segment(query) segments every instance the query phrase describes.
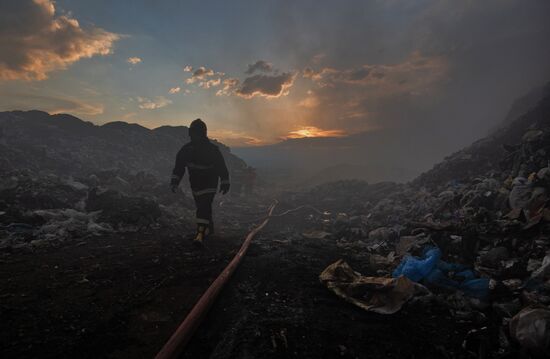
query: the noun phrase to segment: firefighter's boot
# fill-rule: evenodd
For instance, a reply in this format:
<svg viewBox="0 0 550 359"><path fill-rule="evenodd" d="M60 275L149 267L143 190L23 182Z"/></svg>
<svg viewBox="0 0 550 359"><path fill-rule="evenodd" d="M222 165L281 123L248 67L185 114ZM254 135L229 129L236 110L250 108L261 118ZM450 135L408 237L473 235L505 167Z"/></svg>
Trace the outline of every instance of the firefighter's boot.
<svg viewBox="0 0 550 359"><path fill-rule="evenodd" d="M197 233L196 236L193 241L193 244L197 246L201 246L203 245L203 241L205 237L205 235L206 227L202 225L199 225L197 229Z"/></svg>

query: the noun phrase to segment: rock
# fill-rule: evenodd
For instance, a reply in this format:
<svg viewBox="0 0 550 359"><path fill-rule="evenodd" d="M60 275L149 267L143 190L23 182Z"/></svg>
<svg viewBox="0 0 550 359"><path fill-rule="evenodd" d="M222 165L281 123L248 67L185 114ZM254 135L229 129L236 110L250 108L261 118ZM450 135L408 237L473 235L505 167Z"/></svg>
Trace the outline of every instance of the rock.
<svg viewBox="0 0 550 359"><path fill-rule="evenodd" d="M405 254L414 248L419 249L423 245L429 241L429 238L422 235L416 236L404 236L400 237L398 242L396 246L396 254L400 256Z"/></svg>
<svg viewBox="0 0 550 359"><path fill-rule="evenodd" d="M485 255L481 257L481 261L484 265L492 267L496 267L499 265L500 261L507 260L509 257L509 252L507 248L505 247L496 247L488 251Z"/></svg>
<svg viewBox="0 0 550 359"><path fill-rule="evenodd" d="M520 289L523 283L524 282L520 279L515 278L513 279L507 279L502 281L502 284L508 288L509 290L514 291Z"/></svg>
<svg viewBox="0 0 550 359"><path fill-rule="evenodd" d="M368 237L369 241L380 241L378 242L390 241L397 238L397 234L392 228L382 227L381 227L376 229L369 232Z"/></svg>
<svg viewBox="0 0 550 359"><path fill-rule="evenodd" d="M542 137L544 133L543 131L534 129L533 130L529 130L523 135L522 140L522 141L527 142L532 142L536 141Z"/></svg>
<svg viewBox="0 0 550 359"><path fill-rule="evenodd" d="M302 236L308 239L323 239L327 238L331 236L331 233L330 233L323 231L312 230L312 231L302 233Z"/></svg>
<svg viewBox="0 0 550 359"><path fill-rule="evenodd" d="M548 278L550 275L550 255L546 255L548 256L545 256L539 268L533 271L531 275L532 280L533 279L537 279L542 280Z"/></svg>
<svg viewBox="0 0 550 359"><path fill-rule="evenodd" d="M541 267L542 263L542 261L537 259L531 258L528 261L526 270L529 272L532 272Z"/></svg>
<svg viewBox="0 0 550 359"><path fill-rule="evenodd" d="M509 195L509 204L512 209L522 209L526 207L529 202L531 198L532 192L532 188L531 184L527 183L527 179L523 177L518 177L514 179L512 189Z"/></svg>
<svg viewBox="0 0 550 359"><path fill-rule="evenodd" d="M520 300L516 298L516 299L513 300L508 302L503 302L499 303L497 302L493 303L493 308L502 316L511 318L521 310L521 304Z"/></svg>
<svg viewBox="0 0 550 359"><path fill-rule="evenodd" d="M140 227L144 227L153 223L160 217L161 213L159 205L151 199L140 197L133 197L127 196L120 192L113 190L101 190L93 189L89 192L86 206L86 210L91 212L96 211L100 212L98 218L101 222L105 222L115 226L134 225Z"/></svg>
<svg viewBox="0 0 550 359"><path fill-rule="evenodd" d="M550 310L541 308L525 308L512 318L509 325L510 336L516 340L521 346L527 349L534 354L542 357L545 356L550 355Z"/></svg>

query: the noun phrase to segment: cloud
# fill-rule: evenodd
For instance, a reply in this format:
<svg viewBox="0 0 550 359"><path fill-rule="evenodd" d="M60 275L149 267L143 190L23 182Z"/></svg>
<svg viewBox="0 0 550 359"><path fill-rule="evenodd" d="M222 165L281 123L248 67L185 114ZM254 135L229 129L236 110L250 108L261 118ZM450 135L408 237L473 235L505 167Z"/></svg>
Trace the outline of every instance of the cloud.
<svg viewBox="0 0 550 359"><path fill-rule="evenodd" d="M359 67L348 69L340 70L328 67L316 72L310 68L306 68L303 72L303 77L310 78L321 86L333 86L338 83L343 84L376 87L378 91L396 93L394 92L411 91L422 89L434 84L443 78L447 71L448 67L446 59L441 56L436 56L430 57L424 56L418 51L414 51L402 62L394 64L381 64L375 65L365 64Z"/></svg>
<svg viewBox="0 0 550 359"><path fill-rule="evenodd" d="M259 74L248 77L244 80L242 84L235 92L236 95L248 99L258 96L269 98L276 98L287 95L294 82L295 74L291 72L285 72L275 75L269 75Z"/></svg>
<svg viewBox="0 0 550 359"><path fill-rule="evenodd" d="M162 96L159 96L154 99L150 99L139 97L137 99L139 106L140 109L152 110L161 108L166 106L172 103L172 101Z"/></svg>
<svg viewBox="0 0 550 359"><path fill-rule="evenodd" d="M221 84L221 78L216 78L218 79L212 79L207 81L203 81L199 83L199 86L205 89L218 86Z"/></svg>
<svg viewBox="0 0 550 359"><path fill-rule="evenodd" d="M373 64L367 63L346 67L342 65L318 68L306 67L301 75L317 87L306 96L297 102L298 108L304 111L303 122L322 128L334 128L335 123L348 133L354 133L372 130L376 128L390 128L412 126L415 121L421 121L422 112L439 101L442 89L448 84L450 65L446 57L439 55L425 55L418 51L412 51L409 55L405 55L401 60L384 63Z"/></svg>
<svg viewBox="0 0 550 359"><path fill-rule="evenodd" d="M214 75L214 71L212 69L208 69L204 67L199 67L198 69L193 72L193 77L197 78L202 79L208 76L212 76Z"/></svg>
<svg viewBox="0 0 550 359"><path fill-rule="evenodd" d="M20 93L0 92L0 110L11 110L15 109L26 110L39 109L52 114L61 113L68 113L78 115L83 115L94 116L103 114L104 110L104 106L102 104L85 102L80 100L69 97L58 97Z"/></svg>
<svg viewBox="0 0 550 359"><path fill-rule="evenodd" d="M272 64L260 59L256 63L248 65L248 69L246 73L251 74L259 71L264 72L270 72L274 71L273 74L257 74L246 77L242 83L239 79L231 77L225 77L225 73L221 72L216 72L212 69L202 66L194 70L190 66L186 66L185 71L192 72L191 77L185 80L187 84L195 84L204 89L208 89L222 86L216 92L216 96L231 96L233 95L248 99L255 97L275 98L287 95L295 80L296 74L292 72L286 72L280 73L274 70Z"/></svg>
<svg viewBox="0 0 550 359"><path fill-rule="evenodd" d="M228 96L233 94L237 87L240 81L238 79L234 78L227 78L222 81L223 85L223 88L217 91L216 94L218 96Z"/></svg>
<svg viewBox="0 0 550 359"><path fill-rule="evenodd" d="M189 84L193 84L193 83L206 80L208 77L217 76L224 76L225 74L221 72L216 72L213 70L202 66L193 71L193 72L190 78L186 79L186 83ZM184 67L184 71L188 72L192 72L192 67L188 66Z"/></svg>
<svg viewBox="0 0 550 359"><path fill-rule="evenodd" d="M93 116L100 115L104 113L104 106L101 104L94 104L88 103L75 99L66 99L62 100L66 104L61 104L54 108L49 112L54 113L67 113L85 115Z"/></svg>
<svg viewBox="0 0 550 359"><path fill-rule="evenodd" d="M258 60L256 63L248 65L248 69L244 73L250 75L256 72L269 72L273 71L273 65L270 63L263 60Z"/></svg>
<svg viewBox="0 0 550 359"><path fill-rule="evenodd" d="M55 4L50 0L19 0L17 1L2 1L0 8L0 80L45 80L50 72L64 69L83 58L88 58L98 55L107 55L112 53L114 44L121 36L96 27L82 28L77 20L73 18L68 14L56 15Z"/></svg>
<svg viewBox="0 0 550 359"><path fill-rule="evenodd" d="M129 57L127 60L127 62L133 65L135 65L142 62L142 59L138 57Z"/></svg>
<svg viewBox="0 0 550 359"><path fill-rule="evenodd" d="M171 94L175 94L179 92L180 92L181 88L179 87L172 87L174 88L170 88L169 93Z"/></svg>
<svg viewBox="0 0 550 359"><path fill-rule="evenodd" d="M324 130L314 126L306 126L297 130L289 132L285 138L288 139L306 138L319 137L341 137L346 136L346 132L342 130L338 129L328 130Z"/></svg>
<svg viewBox="0 0 550 359"><path fill-rule="evenodd" d="M321 79L320 74L320 72L317 72L310 67L306 67L302 72L304 78L310 78L316 80L317 80Z"/></svg>
<svg viewBox="0 0 550 359"><path fill-rule="evenodd" d="M217 130L209 131L211 137L217 139L221 141L225 144L229 146L248 146L261 145L266 143L258 138L242 132L224 129L219 129Z"/></svg>

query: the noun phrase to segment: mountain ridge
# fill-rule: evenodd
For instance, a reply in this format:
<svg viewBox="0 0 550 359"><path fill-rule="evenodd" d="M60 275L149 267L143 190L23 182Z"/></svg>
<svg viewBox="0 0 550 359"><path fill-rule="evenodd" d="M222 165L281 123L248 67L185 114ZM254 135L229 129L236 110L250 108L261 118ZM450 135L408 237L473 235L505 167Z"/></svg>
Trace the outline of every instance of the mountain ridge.
<svg viewBox="0 0 550 359"><path fill-rule="evenodd" d="M130 172L148 171L158 176L169 177L177 151L189 140L186 126L162 126L155 129L149 129L138 124L121 121L115 121L100 125L94 124L69 114L51 114L38 110L23 111L16 110L0 112L0 148L4 154L0 158L0 169L7 171L22 168L32 168L41 171L45 169L71 175L88 174L108 168L114 168ZM215 140L211 140L220 148L230 168L237 169L247 166L243 160L231 153L230 148Z"/></svg>

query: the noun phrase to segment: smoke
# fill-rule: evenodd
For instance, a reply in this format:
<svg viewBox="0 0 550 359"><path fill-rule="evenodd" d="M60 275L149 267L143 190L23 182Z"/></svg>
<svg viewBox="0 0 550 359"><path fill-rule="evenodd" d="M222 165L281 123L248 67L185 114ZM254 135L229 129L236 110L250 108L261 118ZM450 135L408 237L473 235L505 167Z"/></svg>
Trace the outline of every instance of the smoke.
<svg viewBox="0 0 550 359"><path fill-rule="evenodd" d="M360 133L376 130L377 138L385 138L368 147L370 161L422 171L450 153L484 136L503 120L512 102L520 96L550 80L550 47L546 45L550 35L550 2L542 0L525 1L519 0L459 1L441 0L389 1L361 2L350 1L332 2L323 1L279 2L272 8L275 39L270 45L281 58L266 60L284 62L302 73L288 96L300 110L295 111L295 124L323 129L340 129L359 136L362 141L375 141L372 137ZM363 160L367 155L360 151L363 146L355 153L346 152L346 162ZM318 158L319 167L326 158ZM308 89L306 94L294 89ZM277 122L270 125L277 130Z"/></svg>

